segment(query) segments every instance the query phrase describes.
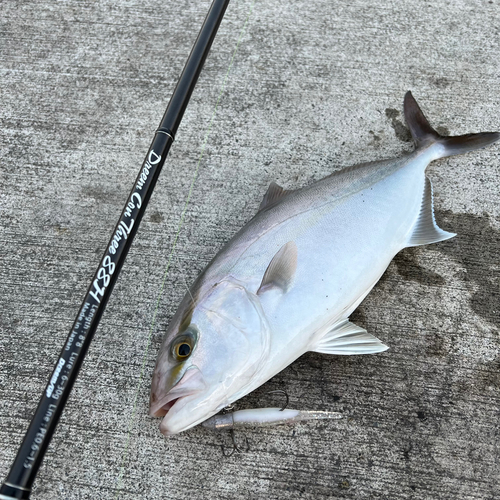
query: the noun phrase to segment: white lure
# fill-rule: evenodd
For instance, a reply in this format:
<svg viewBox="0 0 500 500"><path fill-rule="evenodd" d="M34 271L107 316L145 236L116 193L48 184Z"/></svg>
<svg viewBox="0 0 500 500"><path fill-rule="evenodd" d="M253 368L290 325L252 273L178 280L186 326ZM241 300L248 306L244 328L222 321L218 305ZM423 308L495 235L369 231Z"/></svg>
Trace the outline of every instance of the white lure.
<svg viewBox="0 0 500 500"><path fill-rule="evenodd" d="M342 419L341 413L322 411L304 411L292 409L268 408L258 408L254 409L239 410L232 412L215 415L204 421L201 425L206 428L212 430L231 430L240 427L269 425L288 424L292 424L303 421L312 420L337 419Z"/></svg>
<svg viewBox="0 0 500 500"><path fill-rule="evenodd" d="M388 347L365 330L348 321L350 315L378 281L394 256L403 248L438 242L455 236L438 228L434 219L431 182L425 175L426 166L433 160L487 146L500 139L499 133L483 133L452 137L441 137L429 124L409 91L404 100L405 117L416 145L414 152L401 158L356 165L337 172L307 187L289 192L273 183L269 188L256 215L224 247L201 274L183 300L169 326L159 354L153 376L149 414L163 419L159 428L164 435L176 434L197 425L261 385L307 351L334 354L370 354L385 351Z"/></svg>

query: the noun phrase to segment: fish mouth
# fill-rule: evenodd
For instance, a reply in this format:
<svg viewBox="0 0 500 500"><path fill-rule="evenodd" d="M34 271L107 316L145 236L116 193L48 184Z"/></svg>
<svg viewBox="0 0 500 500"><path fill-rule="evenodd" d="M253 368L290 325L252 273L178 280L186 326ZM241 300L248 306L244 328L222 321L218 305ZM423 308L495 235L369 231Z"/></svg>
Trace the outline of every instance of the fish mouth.
<svg viewBox="0 0 500 500"><path fill-rule="evenodd" d="M164 417L168 412L170 409L180 398L179 397L174 399L173 399L163 404L159 403L162 405L157 404L153 405L150 406L150 413L149 411L150 416L156 418L160 417Z"/></svg>
<svg viewBox="0 0 500 500"><path fill-rule="evenodd" d="M196 394L201 391L198 391L185 393L181 396L176 394L172 395L168 395L157 403L151 405L149 415L156 418L166 416L176 403L183 400L189 396Z"/></svg>
<svg viewBox="0 0 500 500"><path fill-rule="evenodd" d="M206 387L203 377L199 369L195 367L190 367L184 374L178 383L163 396L158 399L152 393L150 403L150 409L149 413L151 417L165 417L171 411L174 406L179 407L184 405L190 397L202 392Z"/></svg>

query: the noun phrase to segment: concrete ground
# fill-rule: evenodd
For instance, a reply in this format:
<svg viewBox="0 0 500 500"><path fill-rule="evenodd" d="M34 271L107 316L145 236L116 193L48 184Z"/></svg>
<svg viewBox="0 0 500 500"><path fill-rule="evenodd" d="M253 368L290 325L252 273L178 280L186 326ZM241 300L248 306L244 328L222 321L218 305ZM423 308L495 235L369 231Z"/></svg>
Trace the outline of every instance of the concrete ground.
<svg viewBox="0 0 500 500"><path fill-rule="evenodd" d="M288 391L293 408L339 411L348 419L246 431L251 450L224 458L219 444L230 442L199 427L166 440L147 411L150 378L162 335L185 289L221 246L254 214L271 180L289 188L300 187L346 165L400 155L412 149L401 115L403 94L410 88L437 129L449 135L500 129L500 4L499 0L415 1L354 0L350 2L261 0L232 0L145 217L37 479L32 499L321 499L492 499L500 497L500 315L499 310L500 146L433 163L428 172L434 183L436 215L440 226L459 235L440 244L402 251L351 319L392 347L381 355L344 358L308 353L238 404L239 408L280 404L264 394L274 388ZM0 299L0 477L6 475L113 228L209 6L208 1L68 0L64 2L5 0L0 3ZM151 324L167 261L223 81L241 37L207 142L149 342Z"/></svg>

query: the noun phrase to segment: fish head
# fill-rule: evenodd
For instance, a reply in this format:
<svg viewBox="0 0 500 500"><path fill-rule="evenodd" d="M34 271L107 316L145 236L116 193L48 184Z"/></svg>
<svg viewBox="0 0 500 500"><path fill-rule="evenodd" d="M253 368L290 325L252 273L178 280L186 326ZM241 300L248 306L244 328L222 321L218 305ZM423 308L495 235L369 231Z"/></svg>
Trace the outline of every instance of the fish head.
<svg viewBox="0 0 500 500"><path fill-rule="evenodd" d="M248 392L244 389L250 385L269 353L269 327L257 296L249 291L239 282L232 278L227 278L211 286L201 299L193 298L187 294L168 328L154 371L150 401L150 416L163 418L160 429L163 434L168 435L179 433L202 422Z"/></svg>

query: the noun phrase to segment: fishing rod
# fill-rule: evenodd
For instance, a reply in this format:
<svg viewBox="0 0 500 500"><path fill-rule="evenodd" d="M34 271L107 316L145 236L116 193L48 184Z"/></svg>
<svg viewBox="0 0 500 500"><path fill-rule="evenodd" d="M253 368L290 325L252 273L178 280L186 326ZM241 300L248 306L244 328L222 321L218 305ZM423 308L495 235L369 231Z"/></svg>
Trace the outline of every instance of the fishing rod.
<svg viewBox="0 0 500 500"><path fill-rule="evenodd" d="M7 478L0 488L0 500L29 499L33 483L83 361L138 228L188 103L230 0L214 0L210 8L167 107L120 217L88 290L30 424Z"/></svg>

